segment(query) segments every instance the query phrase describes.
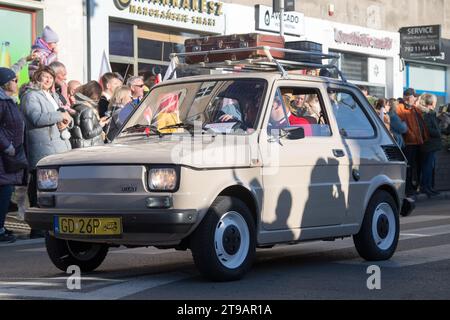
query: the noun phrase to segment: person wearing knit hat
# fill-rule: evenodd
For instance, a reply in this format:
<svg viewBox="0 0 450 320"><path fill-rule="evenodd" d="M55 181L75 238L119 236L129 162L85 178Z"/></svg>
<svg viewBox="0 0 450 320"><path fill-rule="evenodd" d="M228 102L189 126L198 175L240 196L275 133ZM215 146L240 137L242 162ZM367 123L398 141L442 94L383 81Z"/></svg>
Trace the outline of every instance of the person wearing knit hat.
<svg viewBox="0 0 450 320"><path fill-rule="evenodd" d="M46 26L43 31L42 35L42 39L49 44L54 43L58 43L59 41L59 37L56 32L52 30L49 26Z"/></svg>
<svg viewBox="0 0 450 320"><path fill-rule="evenodd" d="M0 243L8 243L13 242L17 239L12 232L6 229L4 224L15 185L22 185L25 175L25 170L8 166L7 163L17 163L18 161L15 157L20 154L23 154L23 149L25 129L25 123L17 105L12 97L17 93L18 89L16 74L10 69L4 68L0 68L0 162Z"/></svg>
<svg viewBox="0 0 450 320"><path fill-rule="evenodd" d="M59 37L55 31L48 26L46 26L43 31L42 36L36 40L35 44L32 47L32 51L36 54L37 58L30 64L29 69L29 74L30 80L33 75L40 67L47 66L56 61L58 61L58 47Z"/></svg>
<svg viewBox="0 0 450 320"><path fill-rule="evenodd" d="M7 68L0 67L0 87L2 87L8 83L12 80L16 78L16 74L11 69Z"/></svg>

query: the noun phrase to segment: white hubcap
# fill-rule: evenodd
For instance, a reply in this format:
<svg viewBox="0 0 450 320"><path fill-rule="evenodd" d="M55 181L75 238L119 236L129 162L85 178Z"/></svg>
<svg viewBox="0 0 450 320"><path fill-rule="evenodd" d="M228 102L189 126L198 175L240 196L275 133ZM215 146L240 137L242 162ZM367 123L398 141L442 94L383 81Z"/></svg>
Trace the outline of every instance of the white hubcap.
<svg viewBox="0 0 450 320"><path fill-rule="evenodd" d="M235 269L241 266L248 254L250 243L250 233L245 219L238 213L233 211L227 213L222 216L216 227L214 238L216 255L222 265L230 269Z"/></svg>
<svg viewBox="0 0 450 320"><path fill-rule="evenodd" d="M390 248L394 242L397 227L394 212L391 207L388 203L380 203L377 207L373 216L372 225L372 233L374 241L378 248L382 250L386 250Z"/></svg>

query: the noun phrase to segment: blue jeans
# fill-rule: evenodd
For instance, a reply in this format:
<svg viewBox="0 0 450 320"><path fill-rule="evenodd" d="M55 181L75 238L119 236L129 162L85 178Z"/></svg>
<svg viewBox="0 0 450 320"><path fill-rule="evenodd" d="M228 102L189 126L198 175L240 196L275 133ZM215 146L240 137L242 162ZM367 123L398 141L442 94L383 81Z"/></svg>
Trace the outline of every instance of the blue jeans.
<svg viewBox="0 0 450 320"><path fill-rule="evenodd" d="M10 185L3 185L5 186L0 186L0 229L4 227L4 223L8 212L10 202L14 189L14 187Z"/></svg>
<svg viewBox="0 0 450 320"><path fill-rule="evenodd" d="M422 173L421 186L422 190L426 191L430 191L432 188L433 174L433 170L435 166L436 158L436 152L427 152L421 154L421 161Z"/></svg>

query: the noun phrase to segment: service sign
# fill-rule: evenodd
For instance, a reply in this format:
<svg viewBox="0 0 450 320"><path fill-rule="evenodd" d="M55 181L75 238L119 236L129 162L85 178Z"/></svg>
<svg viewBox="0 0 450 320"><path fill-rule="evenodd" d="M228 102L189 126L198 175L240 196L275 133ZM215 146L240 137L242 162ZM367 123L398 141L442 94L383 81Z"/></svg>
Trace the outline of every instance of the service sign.
<svg viewBox="0 0 450 320"><path fill-rule="evenodd" d="M428 25L430 26L406 27L400 29L401 45L401 57L406 59L415 58L440 56L441 52L441 25Z"/></svg>
<svg viewBox="0 0 450 320"><path fill-rule="evenodd" d="M187 29L222 34L225 28L225 21L222 2L213 0L110 0L113 1L117 11L117 17L132 19L138 21Z"/></svg>
<svg viewBox="0 0 450 320"><path fill-rule="evenodd" d="M256 30L266 31L270 32L279 33L280 31L280 12L273 12L273 8L262 5L256 5ZM285 34L299 37L305 34L304 14L296 12L285 12L283 20L284 22L284 30Z"/></svg>

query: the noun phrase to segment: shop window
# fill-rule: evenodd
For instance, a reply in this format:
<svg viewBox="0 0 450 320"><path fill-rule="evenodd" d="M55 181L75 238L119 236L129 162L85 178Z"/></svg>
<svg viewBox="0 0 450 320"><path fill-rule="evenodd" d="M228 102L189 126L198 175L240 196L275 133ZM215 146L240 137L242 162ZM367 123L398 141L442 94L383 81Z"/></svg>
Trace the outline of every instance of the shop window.
<svg viewBox="0 0 450 320"><path fill-rule="evenodd" d="M133 31L133 25L121 23L114 22L110 22L109 27L110 28L109 33L109 46L111 55L131 57L135 56L134 55L134 51L133 38L134 40Z"/></svg>
<svg viewBox="0 0 450 320"><path fill-rule="evenodd" d="M138 54L140 59L146 59L162 61L162 54L163 42L155 40L139 38L138 43L139 52Z"/></svg>
<svg viewBox="0 0 450 320"><path fill-rule="evenodd" d="M164 61L170 61L170 54L173 53L180 53L184 52L185 49L183 44L167 42L164 42Z"/></svg>
<svg viewBox="0 0 450 320"><path fill-rule="evenodd" d="M340 62L341 60L341 70L345 76L349 80L368 82L368 58L367 56L350 53L334 52L335 53L340 53L341 57Z"/></svg>
<svg viewBox="0 0 450 320"><path fill-rule="evenodd" d="M19 9L11 10L0 6L0 19L2 28L0 28L0 67L5 67L9 68L20 59L28 52L30 51L33 39L36 35L34 34L35 26L33 23L35 12ZM29 81L28 76L28 68L24 67L19 74L19 86Z"/></svg>
<svg viewBox="0 0 450 320"><path fill-rule="evenodd" d="M120 74L123 78L123 79L127 79L130 75L133 75L134 66L133 64L119 63L115 63L111 62L111 67L113 72L116 72Z"/></svg>
<svg viewBox="0 0 450 320"><path fill-rule="evenodd" d="M385 98L386 96L386 91L385 87L372 86L368 86L369 95L373 97L380 98Z"/></svg>

